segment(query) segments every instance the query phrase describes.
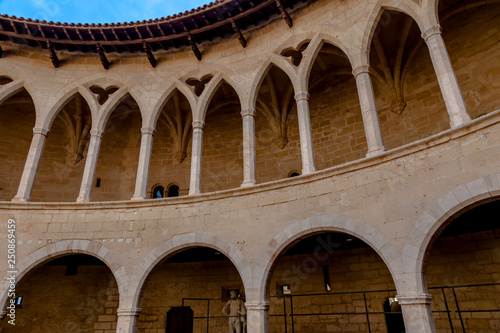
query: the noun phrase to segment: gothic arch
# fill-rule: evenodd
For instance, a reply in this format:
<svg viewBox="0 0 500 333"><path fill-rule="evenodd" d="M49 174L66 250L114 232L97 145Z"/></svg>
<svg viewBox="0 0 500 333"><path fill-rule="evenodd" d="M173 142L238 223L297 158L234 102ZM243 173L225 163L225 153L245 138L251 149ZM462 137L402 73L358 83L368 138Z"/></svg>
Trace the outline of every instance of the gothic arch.
<svg viewBox="0 0 500 333"><path fill-rule="evenodd" d="M241 104L243 109L248 108L255 109L256 107L257 99L259 91L266 76L273 66L274 66L283 71L288 77L292 83L295 91L298 91L297 83L297 75L292 67L292 65L282 57L275 54L272 54L269 58L258 64L259 68L254 77L252 85L249 90L247 99L245 104Z"/></svg>
<svg viewBox="0 0 500 333"><path fill-rule="evenodd" d="M336 215L319 215L306 218L298 221L279 232L268 244L259 257L253 272L252 288L255 288L261 291L260 298L267 299L268 285L272 272L272 268L276 259L285 248L292 243L302 237L328 231L343 232L357 237L369 245L381 258L385 263L391 274L398 290L400 289L396 278L402 270L402 265L400 254L392 244L380 233L369 225L357 219L335 214Z"/></svg>

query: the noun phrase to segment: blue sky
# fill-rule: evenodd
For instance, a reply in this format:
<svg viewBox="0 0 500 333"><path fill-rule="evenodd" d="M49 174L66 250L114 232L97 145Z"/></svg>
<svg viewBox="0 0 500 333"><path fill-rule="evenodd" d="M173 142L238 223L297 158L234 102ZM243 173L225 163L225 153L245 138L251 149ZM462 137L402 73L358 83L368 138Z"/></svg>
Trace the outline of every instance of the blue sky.
<svg viewBox="0 0 500 333"><path fill-rule="evenodd" d="M0 13L21 17L58 22L79 23L109 23L126 22L151 19L163 17L199 7L210 2L210 0L0 0Z"/></svg>

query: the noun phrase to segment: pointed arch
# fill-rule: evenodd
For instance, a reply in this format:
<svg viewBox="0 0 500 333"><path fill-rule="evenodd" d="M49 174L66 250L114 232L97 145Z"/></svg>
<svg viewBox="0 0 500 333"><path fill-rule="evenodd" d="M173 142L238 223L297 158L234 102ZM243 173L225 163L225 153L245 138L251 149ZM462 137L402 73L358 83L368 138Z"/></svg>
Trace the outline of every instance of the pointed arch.
<svg viewBox="0 0 500 333"><path fill-rule="evenodd" d="M250 278L251 276L251 268L247 259L235 245L224 238L211 233L203 232L193 232L185 234L177 235L161 244L157 246L145 256L145 258L137 268L133 276L134 285L129 289L135 291L134 296L130 295L132 301L131 308L141 308L142 296L146 280L152 271L161 261L174 254L183 250L193 247L207 247L218 250L226 256L233 264L236 268L246 290L251 284Z"/></svg>
<svg viewBox="0 0 500 333"><path fill-rule="evenodd" d="M172 96L176 89L187 99L191 109L192 113L194 117L194 111L197 104L194 96L191 90L183 84L178 79L175 82L168 86L168 88L164 91L158 99L153 107L151 115L148 119L144 119L143 124L148 127L155 128L159 117L162 110L168 102Z"/></svg>
<svg viewBox="0 0 500 333"><path fill-rule="evenodd" d="M194 111L193 116L193 120L198 120L205 121L207 111L211 101L215 94L221 86L225 83L229 85L235 91L241 106L242 104L242 94L238 85L232 78L227 75L223 73L217 73L210 81L201 95L198 102L198 108L200 109Z"/></svg>
<svg viewBox="0 0 500 333"><path fill-rule="evenodd" d="M104 129L111 114L118 105L125 100L128 96L134 98L130 93L128 87L122 87L112 95L101 107L97 120L93 125L93 129L97 129L104 130Z"/></svg>
<svg viewBox="0 0 500 333"><path fill-rule="evenodd" d="M259 64L259 68L254 77L253 82L248 92L248 96L242 105L243 109L247 108L252 109L256 108L257 99L260 89L265 78L271 69L272 67L276 67L282 71L287 75L293 86L296 93L298 88L297 85L297 75L292 67L291 69L292 65L283 58L277 55L273 55L269 58L268 58Z"/></svg>
<svg viewBox="0 0 500 333"><path fill-rule="evenodd" d="M347 57L352 67L352 56L350 56L347 49L343 43L338 39L333 37L326 34L321 33L316 35L311 41L308 47L304 52L302 62L299 68L298 77L298 81L301 86L300 87L301 91L309 91L309 82L310 76L312 69L321 50L325 44L330 44L336 47L344 53Z"/></svg>
<svg viewBox="0 0 500 333"><path fill-rule="evenodd" d="M63 95L59 97L54 105L48 107L48 113L42 117L44 119L37 119L37 124L40 120L40 127L50 129L54 121L61 110L68 102L70 102L75 95L79 94L82 96L89 107L92 119L92 123L97 118L98 108L97 101L93 95L82 85L74 85L63 91Z"/></svg>
<svg viewBox="0 0 500 333"><path fill-rule="evenodd" d="M42 264L58 257L70 254L86 254L97 258L106 264L111 271L116 281L119 290L120 298L124 290L128 284L128 277L119 257L112 251L98 242L80 239L75 239L71 240L65 240L50 244L40 248L23 257L16 265L18 272L16 276L17 283L30 272L34 269ZM2 296L0 303L4 306L8 297L9 283L6 279L8 274L0 281L0 293Z"/></svg>
<svg viewBox="0 0 500 333"><path fill-rule="evenodd" d="M360 63L355 63L351 61L353 67L362 65L369 64L369 58L372 40L381 17L386 10L391 10L405 14L412 18L417 24L422 32L426 26L421 18L418 5L412 1L400 2L393 0L380 0L376 7L370 12L365 26L360 26L363 31L362 38L360 42L360 48L356 51L359 53L353 56L353 60L357 59ZM387 25L391 21L390 16L387 20Z"/></svg>
<svg viewBox="0 0 500 333"><path fill-rule="evenodd" d="M399 292L401 286L397 286L399 281L396 277L401 273L403 266L399 252L392 244L392 243L379 232L366 223L350 217L335 214L333 215L319 215L306 218L298 221L292 224L281 231L271 240L262 252L253 271L253 283L252 288L255 288L266 294L258 295L262 299L267 299L268 287L276 259L283 251L286 248L296 241L308 235L313 235L327 231L340 232L355 236L363 241L376 251L388 268Z"/></svg>
<svg viewBox="0 0 500 333"><path fill-rule="evenodd" d="M13 81L3 86L0 90L0 104L1 104L8 99L24 89L27 90L25 86L25 82L21 80L16 80L18 81Z"/></svg>

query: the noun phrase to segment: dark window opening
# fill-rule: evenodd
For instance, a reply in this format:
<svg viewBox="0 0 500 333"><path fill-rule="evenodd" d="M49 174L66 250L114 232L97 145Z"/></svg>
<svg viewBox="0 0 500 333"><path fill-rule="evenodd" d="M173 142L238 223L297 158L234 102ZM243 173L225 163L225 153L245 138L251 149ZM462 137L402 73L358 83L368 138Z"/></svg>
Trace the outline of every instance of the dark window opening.
<svg viewBox="0 0 500 333"><path fill-rule="evenodd" d="M153 188L152 198L163 198L164 196L164 187L162 186L157 186Z"/></svg>
<svg viewBox="0 0 500 333"><path fill-rule="evenodd" d="M172 185L168 187L167 193L168 197L178 197L179 195L179 186L175 185Z"/></svg>
<svg viewBox="0 0 500 333"><path fill-rule="evenodd" d="M292 171L290 172L288 177L290 178L298 176L300 176L300 173L296 171Z"/></svg>

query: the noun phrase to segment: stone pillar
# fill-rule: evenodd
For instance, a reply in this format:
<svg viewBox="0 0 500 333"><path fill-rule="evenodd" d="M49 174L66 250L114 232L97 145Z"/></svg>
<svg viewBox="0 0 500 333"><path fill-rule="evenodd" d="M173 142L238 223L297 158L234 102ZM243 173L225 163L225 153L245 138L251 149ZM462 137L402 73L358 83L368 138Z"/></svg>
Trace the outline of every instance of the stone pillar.
<svg viewBox="0 0 500 333"><path fill-rule="evenodd" d="M153 141L153 136L154 128L146 127L142 127L141 130L142 135L141 138L141 143L136 180L135 189L134 194L131 200L143 200L147 198L147 190L149 175L149 171L150 163Z"/></svg>
<svg viewBox="0 0 500 333"><path fill-rule="evenodd" d="M363 65L358 67L354 68L353 72L356 82L359 98L368 149L366 156L369 157L376 156L382 153L386 150L384 144L376 105L374 92L368 65Z"/></svg>
<svg viewBox="0 0 500 333"><path fill-rule="evenodd" d="M91 137L90 139L89 146L85 163L84 171L81 184L80 191L77 202L90 202L90 196L96 169L97 163L103 131L99 129L92 129L90 132Z"/></svg>
<svg viewBox="0 0 500 333"><path fill-rule="evenodd" d="M255 109L246 109L241 112L243 123L243 172L244 178L241 187L251 186L256 184L256 156L255 133Z"/></svg>
<svg viewBox="0 0 500 333"><path fill-rule="evenodd" d="M7 311L0 311L0 332L1 332L3 325L4 319L7 314ZM8 320L7 318L6 320Z"/></svg>
<svg viewBox="0 0 500 333"><path fill-rule="evenodd" d="M45 143L49 130L45 128L34 127L33 130L33 135L32 140L18 189L16 196L11 200L14 202L25 202L30 201L33 187L38 167L44 148Z"/></svg>
<svg viewBox="0 0 500 333"><path fill-rule="evenodd" d="M308 104L309 94L306 92L299 92L294 96L297 104L298 121L299 125L300 142L302 163L302 174L304 175L312 173L316 171L315 167L312 140L310 119L309 108L309 102Z"/></svg>
<svg viewBox="0 0 500 333"><path fill-rule="evenodd" d="M118 309L117 314L118 318L117 322L117 326L116 333L137 333L137 327L138 317L142 309Z"/></svg>
<svg viewBox="0 0 500 333"><path fill-rule="evenodd" d="M470 121L470 117L467 112L464 100L443 39L441 34L442 30L440 25L433 25L424 29L422 36L428 47L433 65L450 118L450 124L452 128L458 127Z"/></svg>
<svg viewBox="0 0 500 333"><path fill-rule="evenodd" d="M193 121L192 124L193 129L192 138L192 152L191 165L190 182L189 195L201 194L201 165L202 153L203 137L203 133L204 121Z"/></svg>
<svg viewBox="0 0 500 333"><path fill-rule="evenodd" d="M265 301L246 301L245 304L247 315L247 333L268 333L269 331L268 313L269 307L269 302Z"/></svg>
<svg viewBox="0 0 500 333"><path fill-rule="evenodd" d="M410 294L408 295L396 295L398 302L401 307L403 315L405 327L407 333L435 333L436 331L430 305L432 300L432 296L428 294Z"/></svg>

